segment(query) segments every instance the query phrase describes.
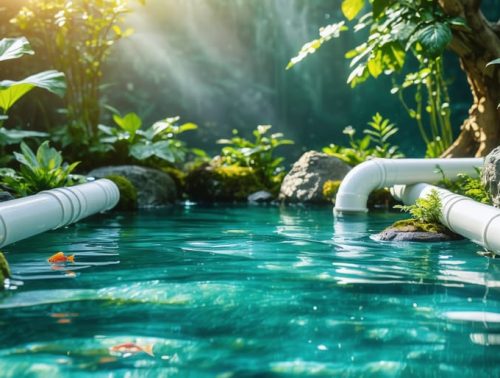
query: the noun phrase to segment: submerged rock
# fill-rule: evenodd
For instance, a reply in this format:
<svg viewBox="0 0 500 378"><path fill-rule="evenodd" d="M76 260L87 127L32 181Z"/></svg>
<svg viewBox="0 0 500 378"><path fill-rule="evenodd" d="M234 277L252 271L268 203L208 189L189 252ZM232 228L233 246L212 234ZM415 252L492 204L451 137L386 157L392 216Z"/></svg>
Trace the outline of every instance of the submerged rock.
<svg viewBox="0 0 500 378"><path fill-rule="evenodd" d="M274 198L272 194L266 191L261 190L251 194L247 197L248 202L255 203L260 203L271 202Z"/></svg>
<svg viewBox="0 0 500 378"><path fill-rule="evenodd" d="M103 178L107 176L114 175L123 176L131 182L137 190L137 203L139 208L159 206L170 204L176 201L177 197L177 192L175 183L169 175L161 171L155 169L132 165L125 165L121 166L111 166L98 168L91 171L88 175L97 178Z"/></svg>
<svg viewBox="0 0 500 378"><path fill-rule="evenodd" d="M463 239L463 237L454 233L442 225L429 223L421 223L412 219L402 220L395 223L375 236L378 240L387 241L403 241L426 242L439 242L457 240Z"/></svg>
<svg viewBox="0 0 500 378"><path fill-rule="evenodd" d="M10 193L6 191L0 191L0 202L3 202L15 199L15 197Z"/></svg>
<svg viewBox="0 0 500 378"><path fill-rule="evenodd" d="M10 277L10 269L7 261L4 256L2 252L0 252L0 290L3 290L4 286L3 283L5 279Z"/></svg>
<svg viewBox="0 0 500 378"><path fill-rule="evenodd" d="M316 151L309 151L302 155L300 159L294 164L291 170L284 178L279 195L279 199L288 202L329 202L323 193L324 184L328 181L333 181L342 180L349 171L350 167L339 159Z"/></svg>
<svg viewBox="0 0 500 378"><path fill-rule="evenodd" d="M492 202L495 207L500 207L500 146L492 150L485 158L481 178L482 183L491 196Z"/></svg>

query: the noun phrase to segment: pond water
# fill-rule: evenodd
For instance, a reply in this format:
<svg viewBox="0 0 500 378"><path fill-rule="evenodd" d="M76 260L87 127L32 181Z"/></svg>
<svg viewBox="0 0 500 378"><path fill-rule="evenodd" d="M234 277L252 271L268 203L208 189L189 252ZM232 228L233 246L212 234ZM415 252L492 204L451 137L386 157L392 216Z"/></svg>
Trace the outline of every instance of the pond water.
<svg viewBox="0 0 500 378"><path fill-rule="evenodd" d="M180 206L169 209L154 210L136 214L117 213L95 217L65 229L46 233L5 248L14 276L9 290L0 295L0 377L221 377L364 377L500 377L500 261L477 255L479 247L467 241L427 244L378 242L370 237L401 216L379 212L366 217L334 221L330 208L235 206L214 207ZM52 266L45 261L57 250L76 255L74 264Z"/></svg>

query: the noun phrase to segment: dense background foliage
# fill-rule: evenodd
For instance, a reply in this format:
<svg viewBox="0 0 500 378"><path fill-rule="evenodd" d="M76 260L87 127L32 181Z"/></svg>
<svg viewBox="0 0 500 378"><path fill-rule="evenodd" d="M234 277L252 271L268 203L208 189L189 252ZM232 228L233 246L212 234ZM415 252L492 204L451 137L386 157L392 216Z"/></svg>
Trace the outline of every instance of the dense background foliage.
<svg viewBox="0 0 500 378"><path fill-rule="evenodd" d="M187 137L189 143L214 151L219 149L214 142L238 128L245 137L259 124L273 124L275 131L283 131L287 137L296 141L295 147L282 152L295 159L303 150L314 148L319 149L330 143L348 144L348 139L341 131L350 124L360 132L377 111L390 118L400 129L394 139L408 157L424 153L425 145L415 143L414 126L396 97L389 94L392 84L384 75L352 90L346 83L349 71L348 62L343 58L345 53L364 39L363 33L347 32L343 38L327 45L318 53L290 71L283 69L305 41L315 38L319 27L342 18L339 1L323 0L202 0L150 0L145 7L137 6L133 13L127 16L127 25L135 28L135 33L114 46L110 58L103 68L103 104L138 113L146 125L168 116L180 115L182 119L199 124L199 130ZM22 100L13 111L8 125L18 125L22 116L23 128L47 129L61 123L53 107L64 108L58 99L41 94L33 101ZM446 55L445 60L445 75L451 86L452 122L456 129L468 110L470 94L455 57ZM25 1L21 0L7 0L0 15L3 35L20 35L5 21L11 18ZM22 65L2 65L2 72L21 76L35 60L31 57ZM500 8L500 1L486 1L487 15L493 16ZM43 67L43 51L37 51L36 68L53 68L47 60ZM112 112L106 112L101 116L104 124L112 124Z"/></svg>

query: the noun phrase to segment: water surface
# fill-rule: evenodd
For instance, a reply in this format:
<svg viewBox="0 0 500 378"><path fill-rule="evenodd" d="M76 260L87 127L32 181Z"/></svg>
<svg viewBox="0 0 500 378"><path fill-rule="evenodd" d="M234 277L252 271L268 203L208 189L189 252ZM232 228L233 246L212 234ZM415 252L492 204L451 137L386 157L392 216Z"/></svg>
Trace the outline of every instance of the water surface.
<svg viewBox="0 0 500 378"><path fill-rule="evenodd" d="M386 377L500 377L500 262L477 255L479 247L467 241L424 244L379 242L370 237L401 216L381 213L359 218L334 220L330 208L235 206L179 206L174 208L137 213L117 213L95 217L68 228L43 234L8 247L5 251L14 275L8 291L0 295L0 377L162 377L171 376L206 377ZM52 266L45 260L56 251L75 254L76 264ZM140 351L114 350L123 343L132 343L144 349L152 348L153 356Z"/></svg>

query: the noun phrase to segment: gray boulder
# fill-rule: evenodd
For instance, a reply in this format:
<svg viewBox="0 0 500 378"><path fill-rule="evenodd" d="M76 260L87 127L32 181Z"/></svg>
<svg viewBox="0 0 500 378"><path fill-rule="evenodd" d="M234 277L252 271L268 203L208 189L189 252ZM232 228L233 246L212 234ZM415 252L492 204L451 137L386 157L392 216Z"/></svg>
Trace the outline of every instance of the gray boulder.
<svg viewBox="0 0 500 378"><path fill-rule="evenodd" d="M494 207L500 207L500 146L494 149L486 156L483 167L482 174L482 182L486 189L490 193Z"/></svg>
<svg viewBox="0 0 500 378"><path fill-rule="evenodd" d="M0 202L3 202L15 199L15 198L11 193L4 191L0 191Z"/></svg>
<svg viewBox="0 0 500 378"><path fill-rule="evenodd" d="M273 195L270 193L266 191L257 191L257 192L250 194L247 198L248 202L253 203L260 203L271 202L273 199Z"/></svg>
<svg viewBox="0 0 500 378"><path fill-rule="evenodd" d="M88 177L103 178L110 175L120 175L126 178L136 187L138 196L138 208L160 206L170 204L176 201L177 197L177 192L175 183L169 175L161 171L155 169L132 165L125 165L121 166L108 166L95 169L88 173Z"/></svg>
<svg viewBox="0 0 500 378"><path fill-rule="evenodd" d="M460 235L456 235L449 234L432 232L412 231L402 231L398 229L394 228L390 228L376 235L376 239L384 241L401 241L424 242L439 242L455 240L461 239Z"/></svg>
<svg viewBox="0 0 500 378"><path fill-rule="evenodd" d="M298 161L293 166L291 170L284 179L280 190L279 199L289 202L328 202L323 195L323 186L326 181L331 180L342 180L349 171L350 167L339 159L316 151L309 151L302 155Z"/></svg>

